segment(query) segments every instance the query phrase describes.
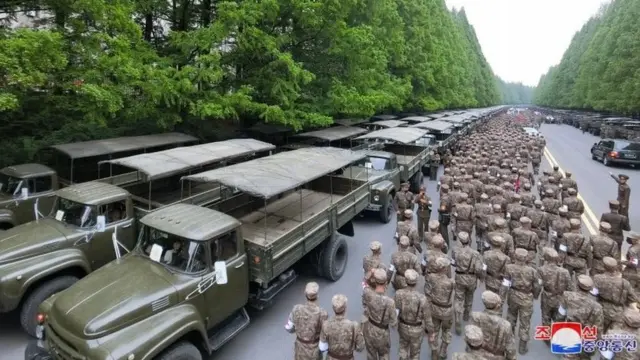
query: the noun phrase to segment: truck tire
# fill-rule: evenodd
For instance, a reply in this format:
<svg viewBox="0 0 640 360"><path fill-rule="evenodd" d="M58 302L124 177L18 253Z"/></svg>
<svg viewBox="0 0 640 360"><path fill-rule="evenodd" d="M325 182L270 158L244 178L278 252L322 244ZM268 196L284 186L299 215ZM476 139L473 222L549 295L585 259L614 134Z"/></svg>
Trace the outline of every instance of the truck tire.
<svg viewBox="0 0 640 360"><path fill-rule="evenodd" d="M196 346L186 341L181 341L171 346L166 350L162 352L159 356L154 359L158 360L202 360L202 355Z"/></svg>
<svg viewBox="0 0 640 360"><path fill-rule="evenodd" d="M382 207L380 210L379 214L380 218L380 221L385 224L389 223L392 217L392 215L394 211L393 205L391 201L387 200L387 201ZM390 195L390 193L387 197L388 200Z"/></svg>
<svg viewBox="0 0 640 360"><path fill-rule="evenodd" d="M78 281L78 278L74 276L61 276L56 278L51 279L35 288L27 298L22 305L20 313L20 320L23 330L33 337L35 337L35 331L37 324L36 318L39 305L51 296L68 288Z"/></svg>
<svg viewBox="0 0 640 360"><path fill-rule="evenodd" d="M7 230L8 230L14 227L13 226L11 223L5 222L7 223L0 223L0 231Z"/></svg>
<svg viewBox="0 0 640 360"><path fill-rule="evenodd" d="M348 246L344 237L338 234L333 234L327 241L323 250L321 266L322 268L322 273L325 278L331 281L338 281L343 275L346 269L348 258Z"/></svg>

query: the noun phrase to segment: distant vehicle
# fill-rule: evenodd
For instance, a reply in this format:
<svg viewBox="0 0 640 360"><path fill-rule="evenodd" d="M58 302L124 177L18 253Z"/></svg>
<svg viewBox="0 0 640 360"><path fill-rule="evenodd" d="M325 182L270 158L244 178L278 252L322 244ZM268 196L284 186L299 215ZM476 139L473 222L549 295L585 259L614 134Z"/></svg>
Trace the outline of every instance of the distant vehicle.
<svg viewBox="0 0 640 360"><path fill-rule="evenodd" d="M620 164L635 165L640 164L640 142L617 139L604 139L596 143L594 143L591 149L592 160L602 161L605 166L611 166L615 164Z"/></svg>
<svg viewBox="0 0 640 360"><path fill-rule="evenodd" d="M531 127L523 127L523 130L529 135L539 136L543 137L543 136L538 130L538 129Z"/></svg>

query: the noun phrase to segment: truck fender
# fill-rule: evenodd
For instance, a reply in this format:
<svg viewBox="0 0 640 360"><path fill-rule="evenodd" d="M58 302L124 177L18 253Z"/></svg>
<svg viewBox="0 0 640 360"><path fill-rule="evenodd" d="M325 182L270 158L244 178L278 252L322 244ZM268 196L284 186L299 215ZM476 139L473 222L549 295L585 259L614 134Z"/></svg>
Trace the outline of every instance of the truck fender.
<svg viewBox="0 0 640 360"><path fill-rule="evenodd" d="M108 350L113 358L120 359L126 358L131 354L135 354L136 359L143 360L151 360L162 352L188 334L195 333L199 335L197 340L202 342L193 344L200 348L203 344L206 352L210 353L206 332L201 315L195 307L188 302L169 308L150 317L129 326L109 336L100 345Z"/></svg>
<svg viewBox="0 0 640 360"><path fill-rule="evenodd" d="M384 180L379 182L372 185L372 189L374 190L378 190L382 193L390 193L395 190L395 187L392 181L388 180Z"/></svg>
<svg viewBox="0 0 640 360"><path fill-rule="evenodd" d="M27 258L7 264L1 268L0 279L1 279L5 296L15 299L17 305L29 288L42 279L53 275L58 272L75 267L80 268L87 274L92 271L88 261L83 252L77 249L64 249Z"/></svg>
<svg viewBox="0 0 640 360"><path fill-rule="evenodd" d="M14 213L11 210L7 209L0 209L0 230L10 228L16 226L16 221ZM6 223L5 227L2 226ZM10 225L11 226L6 226L6 225Z"/></svg>

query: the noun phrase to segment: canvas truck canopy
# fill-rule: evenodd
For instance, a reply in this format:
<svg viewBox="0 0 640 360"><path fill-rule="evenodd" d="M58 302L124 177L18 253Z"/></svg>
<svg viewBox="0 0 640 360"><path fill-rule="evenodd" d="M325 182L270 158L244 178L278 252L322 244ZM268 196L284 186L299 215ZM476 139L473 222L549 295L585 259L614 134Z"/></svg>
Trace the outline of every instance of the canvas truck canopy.
<svg viewBox="0 0 640 360"><path fill-rule="evenodd" d="M429 114L427 115L433 119L437 119L447 116L443 113L436 113L432 114Z"/></svg>
<svg viewBox="0 0 640 360"><path fill-rule="evenodd" d="M379 115L375 115L371 117L371 120L374 121L387 120L391 120L398 119L398 116L394 115L383 114Z"/></svg>
<svg viewBox="0 0 640 360"><path fill-rule="evenodd" d="M293 137L306 138L313 138L328 141L330 142L345 139L366 133L367 131L366 129L359 127L341 126L338 126L297 134Z"/></svg>
<svg viewBox="0 0 640 360"><path fill-rule="evenodd" d="M371 122L370 124L386 128L393 128L402 126L407 124L407 122L399 120L383 120L379 121Z"/></svg>
<svg viewBox="0 0 640 360"><path fill-rule="evenodd" d="M182 147L151 153L141 154L118 159L104 161L100 163L109 163L127 167L144 173L149 181L165 177L203 166L259 152L273 150L277 147L271 144L253 139L234 139L223 141L187 147Z"/></svg>
<svg viewBox="0 0 640 360"><path fill-rule="evenodd" d="M267 199L334 172L366 157L365 153L332 147L313 147L284 152L238 164L183 177L183 180L202 182L215 182L241 191L256 197Z"/></svg>
<svg viewBox="0 0 640 360"><path fill-rule="evenodd" d="M399 143L406 144L411 144L422 137L429 132L423 129L416 128L410 127L398 127L394 128L383 129L371 132L371 133L360 136L355 140L372 139L378 139L387 140Z"/></svg>
<svg viewBox="0 0 640 360"><path fill-rule="evenodd" d="M369 119L335 119L334 122L336 125L347 126L355 126L361 124L370 122L369 121Z"/></svg>
<svg viewBox="0 0 640 360"><path fill-rule="evenodd" d="M417 124L410 126L410 128L417 128L424 129L441 132L444 131L453 127L453 124L450 123L445 121L437 120L433 120L435 121L431 121Z"/></svg>
<svg viewBox="0 0 640 360"><path fill-rule="evenodd" d="M433 120L431 117L427 116L409 116L411 117L407 117L399 119L400 120L409 123L413 124L417 123L426 122Z"/></svg>

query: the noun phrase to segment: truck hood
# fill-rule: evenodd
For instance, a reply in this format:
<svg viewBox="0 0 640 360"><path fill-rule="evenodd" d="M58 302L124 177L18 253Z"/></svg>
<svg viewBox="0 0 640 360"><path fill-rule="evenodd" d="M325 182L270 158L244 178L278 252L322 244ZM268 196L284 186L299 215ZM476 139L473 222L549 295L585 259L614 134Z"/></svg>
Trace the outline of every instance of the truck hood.
<svg viewBox="0 0 640 360"><path fill-rule="evenodd" d="M0 264L12 261L16 261L26 257L33 256L53 251L62 246L67 239L67 234L73 230L65 229L65 225L51 218L42 218L37 221L33 221L10 229L5 231L0 231Z"/></svg>
<svg viewBox="0 0 640 360"><path fill-rule="evenodd" d="M0 192L0 208L4 208L5 207L13 201L16 201L12 197L3 192Z"/></svg>
<svg viewBox="0 0 640 360"><path fill-rule="evenodd" d="M384 180L388 178L392 172L387 170L382 170L368 169L364 167L353 166L345 169L343 173L344 177L356 180L365 181L369 181L372 183L378 182Z"/></svg>
<svg viewBox="0 0 640 360"><path fill-rule="evenodd" d="M135 254L131 254L110 263L77 282L74 286L58 294L49 315L55 323L78 337L88 339L101 337L119 330L144 319L176 303L178 298L176 290L173 285L173 275L159 264Z"/></svg>

